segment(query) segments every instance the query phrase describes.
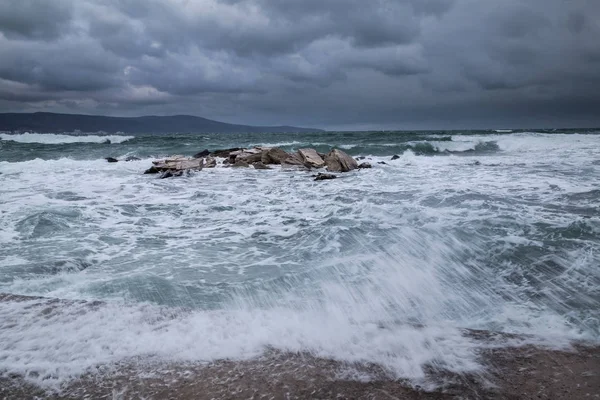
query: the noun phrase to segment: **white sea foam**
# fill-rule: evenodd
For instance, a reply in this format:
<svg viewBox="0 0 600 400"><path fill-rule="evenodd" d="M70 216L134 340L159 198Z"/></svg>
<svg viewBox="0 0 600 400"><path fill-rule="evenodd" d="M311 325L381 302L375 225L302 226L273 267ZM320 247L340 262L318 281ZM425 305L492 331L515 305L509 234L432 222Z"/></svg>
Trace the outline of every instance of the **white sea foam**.
<svg viewBox="0 0 600 400"><path fill-rule="evenodd" d="M0 140L19 142L24 143L62 144L77 143L104 143L108 141L116 144L125 142L134 138L134 136L110 135L68 135L64 134L38 133L31 133L28 132L20 134L0 134Z"/></svg>
<svg viewBox="0 0 600 400"><path fill-rule="evenodd" d="M306 351L340 360L378 362L399 377L421 380L425 362L458 371L477 371L474 343L460 335L460 328L490 329L536 335L534 340L557 345L573 339L600 341L597 307L600 294L598 269L600 221L596 193L600 167L590 162L600 158L600 136L521 135L457 136L452 139L469 148L482 141L495 140L502 151L488 155L427 157L406 151L394 162L387 157L370 157L374 168L345 174L330 182L313 182L310 172L215 168L177 179L163 179L141 174L150 160L127 163L68 159L0 162L0 292L71 299L104 300L106 305L64 304L45 316L35 302L0 302L0 369L29 375L31 380L52 386L95 365L144 355L173 360L195 361L258 356L268 346L283 350Z"/></svg>

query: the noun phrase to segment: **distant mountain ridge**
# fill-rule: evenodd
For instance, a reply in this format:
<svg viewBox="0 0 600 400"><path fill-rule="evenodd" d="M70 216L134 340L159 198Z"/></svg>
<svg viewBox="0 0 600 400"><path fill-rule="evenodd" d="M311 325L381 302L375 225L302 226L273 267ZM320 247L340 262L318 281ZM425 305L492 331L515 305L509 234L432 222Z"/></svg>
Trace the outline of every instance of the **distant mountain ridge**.
<svg viewBox="0 0 600 400"><path fill-rule="evenodd" d="M109 133L121 132L126 133L237 133L264 132L323 132L319 129L295 127L291 126L254 126L230 124L199 117L187 115L163 116L119 117L102 116L75 114L65 114L41 112L34 113L0 113L0 131L65 132L72 132L76 131L89 132L103 131Z"/></svg>

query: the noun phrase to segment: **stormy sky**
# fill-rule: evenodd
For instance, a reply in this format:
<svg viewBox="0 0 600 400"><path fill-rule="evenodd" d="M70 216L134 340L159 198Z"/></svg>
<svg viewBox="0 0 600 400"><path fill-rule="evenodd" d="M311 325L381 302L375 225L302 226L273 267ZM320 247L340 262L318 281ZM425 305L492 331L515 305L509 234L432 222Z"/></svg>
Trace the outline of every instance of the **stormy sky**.
<svg viewBox="0 0 600 400"><path fill-rule="evenodd" d="M122 116L191 114L228 122L267 125L286 124L334 129L437 129L525 127L600 127L600 0L585 0L0 0L0 112L48 111Z"/></svg>

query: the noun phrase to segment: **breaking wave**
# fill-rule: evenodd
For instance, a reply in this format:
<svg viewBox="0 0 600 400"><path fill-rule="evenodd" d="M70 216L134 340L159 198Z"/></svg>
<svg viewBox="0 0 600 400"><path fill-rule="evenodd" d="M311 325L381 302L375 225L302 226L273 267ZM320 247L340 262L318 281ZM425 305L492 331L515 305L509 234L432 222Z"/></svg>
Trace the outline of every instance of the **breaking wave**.
<svg viewBox="0 0 600 400"><path fill-rule="evenodd" d="M125 142L134 138L134 136L110 135L79 135L57 134L52 134L48 133L44 134L26 132L28 133L16 134L0 134L0 139L4 141L10 141L22 143L62 144L79 143L89 143L112 144L116 144Z"/></svg>

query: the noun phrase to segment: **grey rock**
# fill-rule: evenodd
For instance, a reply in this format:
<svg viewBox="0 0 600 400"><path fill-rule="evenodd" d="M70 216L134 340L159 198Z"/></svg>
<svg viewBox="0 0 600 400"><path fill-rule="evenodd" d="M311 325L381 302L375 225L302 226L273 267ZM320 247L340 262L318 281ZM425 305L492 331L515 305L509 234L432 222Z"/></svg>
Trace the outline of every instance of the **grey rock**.
<svg viewBox="0 0 600 400"><path fill-rule="evenodd" d="M177 177L182 176L184 172L183 170L175 171L171 170L167 170L166 172L165 170L159 178L162 179L173 177Z"/></svg>
<svg viewBox="0 0 600 400"><path fill-rule="evenodd" d="M249 164L244 160L238 160L231 166L236 168L240 167L247 168L249 167Z"/></svg>
<svg viewBox="0 0 600 400"><path fill-rule="evenodd" d="M211 154L213 157L228 158L230 157L230 153L233 152L238 151L243 149L240 148L232 148L228 149L222 149L213 151Z"/></svg>
<svg viewBox="0 0 600 400"><path fill-rule="evenodd" d="M304 167L304 162L301 157L297 154L289 154L288 157L283 160L282 165L282 166L287 167Z"/></svg>
<svg viewBox="0 0 600 400"><path fill-rule="evenodd" d="M384 161L379 161L378 164L385 165L386 165L388 164Z"/></svg>
<svg viewBox="0 0 600 400"><path fill-rule="evenodd" d="M308 148L298 149L298 154L304 162L304 165L308 167L321 168L325 166L325 162L318 154L315 149Z"/></svg>
<svg viewBox="0 0 600 400"><path fill-rule="evenodd" d="M328 180L332 179L336 179L337 177L336 175L324 173L318 173L315 177L314 181Z"/></svg>
<svg viewBox="0 0 600 400"><path fill-rule="evenodd" d="M391 160L395 160L400 158L400 156L398 155L393 155L391 158Z"/></svg>
<svg viewBox="0 0 600 400"><path fill-rule="evenodd" d="M261 160L262 163L267 165L270 164L282 164L283 160L284 160L290 155L281 148L274 147L267 150L262 153Z"/></svg>
<svg viewBox="0 0 600 400"><path fill-rule="evenodd" d="M266 169L270 169L272 168L266 165L262 162L259 161L252 164L255 170L256 169L260 169L262 170Z"/></svg>
<svg viewBox="0 0 600 400"><path fill-rule="evenodd" d="M359 170L360 169L365 169L372 168L372 165L371 164L367 162L364 162L358 165Z"/></svg>
<svg viewBox="0 0 600 400"><path fill-rule="evenodd" d="M157 161L153 161L154 166L144 173L152 173L161 172L169 170L177 171L190 170L201 170L204 166L204 159L198 159L188 158L180 156L175 157ZM150 172L155 171L157 172Z"/></svg>
<svg viewBox="0 0 600 400"><path fill-rule="evenodd" d="M118 162L118 159L111 157L107 157L105 158L107 162L111 163L115 163Z"/></svg>
<svg viewBox="0 0 600 400"><path fill-rule="evenodd" d="M129 156L124 160L127 162L133 161L137 161L141 160L140 158L133 156Z"/></svg>
<svg viewBox="0 0 600 400"><path fill-rule="evenodd" d="M244 161L249 164L250 164L261 161L262 157L262 152L255 152L245 151L237 155L235 159L236 163L239 161Z"/></svg>
<svg viewBox="0 0 600 400"><path fill-rule="evenodd" d="M209 157L211 156L207 157L206 156L204 168L212 168L216 167L217 163L216 159L213 157Z"/></svg>
<svg viewBox="0 0 600 400"><path fill-rule="evenodd" d="M354 159L344 152L338 149L333 149L326 155L325 160L326 165L328 171L333 172L347 172L358 168L358 163Z"/></svg>
<svg viewBox="0 0 600 400"><path fill-rule="evenodd" d="M206 149L198 153L197 153L192 157L194 158L202 158L206 157L210 155L210 151L207 149Z"/></svg>

